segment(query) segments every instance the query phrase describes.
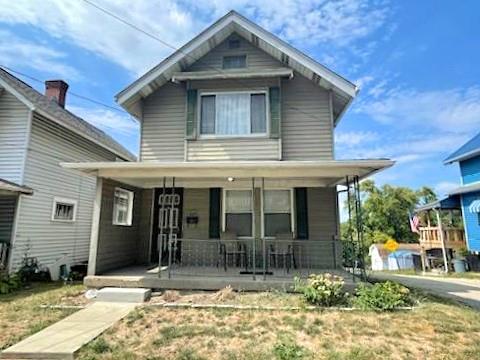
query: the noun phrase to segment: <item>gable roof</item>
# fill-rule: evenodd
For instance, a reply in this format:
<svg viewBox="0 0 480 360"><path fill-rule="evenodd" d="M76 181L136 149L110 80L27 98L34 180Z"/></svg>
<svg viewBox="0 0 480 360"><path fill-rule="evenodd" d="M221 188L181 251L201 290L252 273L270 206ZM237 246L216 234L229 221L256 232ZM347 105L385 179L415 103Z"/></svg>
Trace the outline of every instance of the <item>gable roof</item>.
<svg viewBox="0 0 480 360"><path fill-rule="evenodd" d="M450 164L454 162L465 160L475 156L480 155L480 133L479 133L458 149L444 160L444 164Z"/></svg>
<svg viewBox="0 0 480 360"><path fill-rule="evenodd" d="M337 123L359 90L354 84L337 74L251 21L234 11L231 11L187 43L116 95L117 102L129 112L138 118L142 117L139 102L171 79L174 74L182 71L202 57L222 42L231 34L235 32L271 56L322 87L333 90L333 103L335 124ZM223 72L219 68L218 72Z"/></svg>
<svg viewBox="0 0 480 360"><path fill-rule="evenodd" d="M5 89L16 97L30 109L47 118L87 139L106 149L121 158L131 161L136 161L136 157L130 152L111 137L86 121L60 106L55 101L51 100L18 78L14 76L0 67L0 87L4 87Z"/></svg>

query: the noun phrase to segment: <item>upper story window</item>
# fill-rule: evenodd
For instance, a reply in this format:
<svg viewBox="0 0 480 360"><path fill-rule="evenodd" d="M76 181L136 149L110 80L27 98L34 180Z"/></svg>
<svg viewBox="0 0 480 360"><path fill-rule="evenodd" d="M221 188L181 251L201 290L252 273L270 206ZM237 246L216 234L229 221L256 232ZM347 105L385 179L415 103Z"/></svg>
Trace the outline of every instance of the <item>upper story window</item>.
<svg viewBox="0 0 480 360"><path fill-rule="evenodd" d="M257 92L239 92L207 93L201 94L200 108L200 134L204 136L253 136L266 135L267 131L267 98L265 90Z"/></svg>
<svg viewBox="0 0 480 360"><path fill-rule="evenodd" d="M229 49L236 49L240 48L241 42L240 44L240 39L231 39L228 41L228 45Z"/></svg>
<svg viewBox="0 0 480 360"><path fill-rule="evenodd" d="M235 55L231 56L224 56L223 59L223 68L226 69L231 69L246 68L247 64L246 63L246 55Z"/></svg>

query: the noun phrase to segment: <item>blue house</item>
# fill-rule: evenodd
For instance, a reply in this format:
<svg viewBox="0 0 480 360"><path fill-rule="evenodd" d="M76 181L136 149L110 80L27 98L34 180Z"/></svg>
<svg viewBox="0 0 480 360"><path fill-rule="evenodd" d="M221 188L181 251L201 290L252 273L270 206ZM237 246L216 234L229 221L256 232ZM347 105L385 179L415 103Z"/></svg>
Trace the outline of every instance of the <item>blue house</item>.
<svg viewBox="0 0 480 360"><path fill-rule="evenodd" d="M468 249L472 252L480 253L480 134L477 135L444 160L444 164L450 164L458 162L461 174L461 186L448 194L452 197L458 195L460 201Z"/></svg>

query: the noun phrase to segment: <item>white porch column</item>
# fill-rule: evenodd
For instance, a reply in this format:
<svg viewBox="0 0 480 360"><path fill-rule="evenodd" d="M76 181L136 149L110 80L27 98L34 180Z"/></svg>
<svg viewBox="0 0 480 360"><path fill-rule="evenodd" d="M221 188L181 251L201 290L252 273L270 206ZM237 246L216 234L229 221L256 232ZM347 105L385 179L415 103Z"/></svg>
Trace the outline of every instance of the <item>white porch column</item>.
<svg viewBox="0 0 480 360"><path fill-rule="evenodd" d="M95 275L96 269L96 265L99 235L100 218L101 212L102 198L103 182L103 178L97 177L96 188L96 192L93 209L92 222L90 241L89 258L87 274L90 275Z"/></svg>

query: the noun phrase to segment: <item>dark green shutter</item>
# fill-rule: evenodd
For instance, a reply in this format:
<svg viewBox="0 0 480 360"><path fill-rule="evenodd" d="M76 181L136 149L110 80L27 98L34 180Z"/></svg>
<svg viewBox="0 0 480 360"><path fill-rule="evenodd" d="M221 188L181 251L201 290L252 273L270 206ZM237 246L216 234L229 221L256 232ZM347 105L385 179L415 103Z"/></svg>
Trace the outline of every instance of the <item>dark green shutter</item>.
<svg viewBox="0 0 480 360"><path fill-rule="evenodd" d="M195 139L197 130L196 120L197 114L197 89L191 89L187 91L187 105L186 128L186 139Z"/></svg>
<svg viewBox="0 0 480 360"><path fill-rule="evenodd" d="M209 237L212 239L220 239L220 205L221 197L220 199L221 188L210 188L210 197L209 220Z"/></svg>
<svg viewBox="0 0 480 360"><path fill-rule="evenodd" d="M280 138L280 106L281 108L280 101L280 87L270 87L269 90L269 94L270 116L270 136L273 138Z"/></svg>
<svg viewBox="0 0 480 360"><path fill-rule="evenodd" d="M308 216L307 193L307 188L295 188L295 193L296 215L296 221L297 239L308 239L309 236L308 231Z"/></svg>

